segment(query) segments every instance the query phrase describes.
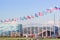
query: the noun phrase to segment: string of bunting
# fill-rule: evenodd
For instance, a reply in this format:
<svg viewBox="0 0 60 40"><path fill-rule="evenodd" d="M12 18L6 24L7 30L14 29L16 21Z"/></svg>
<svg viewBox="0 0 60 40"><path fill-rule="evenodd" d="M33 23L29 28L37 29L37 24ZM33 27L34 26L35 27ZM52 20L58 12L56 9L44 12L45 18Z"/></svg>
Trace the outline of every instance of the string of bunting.
<svg viewBox="0 0 60 40"><path fill-rule="evenodd" d="M43 16L49 13L52 13L53 11L60 10L60 8L56 7L50 9L46 9L46 11L35 13L33 17L33 15L27 16L16 18L9 19L1 20L0 19L0 23L9 22L21 20L26 20L31 19L36 17Z"/></svg>

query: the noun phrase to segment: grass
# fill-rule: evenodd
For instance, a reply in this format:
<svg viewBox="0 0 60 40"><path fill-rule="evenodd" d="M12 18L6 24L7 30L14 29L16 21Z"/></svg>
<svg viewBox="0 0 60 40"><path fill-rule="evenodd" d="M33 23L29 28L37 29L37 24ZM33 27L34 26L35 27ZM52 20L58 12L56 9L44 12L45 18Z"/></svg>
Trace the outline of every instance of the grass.
<svg viewBox="0 0 60 40"><path fill-rule="evenodd" d="M60 39L42 39L45 40L60 40Z"/></svg>
<svg viewBox="0 0 60 40"><path fill-rule="evenodd" d="M1 40L28 40L26 39L31 40L36 39L34 38L13 38L3 37L1 38L0 39ZM60 40L60 39L55 39L57 38L53 39L50 39L46 38L44 39L38 39L41 40Z"/></svg>

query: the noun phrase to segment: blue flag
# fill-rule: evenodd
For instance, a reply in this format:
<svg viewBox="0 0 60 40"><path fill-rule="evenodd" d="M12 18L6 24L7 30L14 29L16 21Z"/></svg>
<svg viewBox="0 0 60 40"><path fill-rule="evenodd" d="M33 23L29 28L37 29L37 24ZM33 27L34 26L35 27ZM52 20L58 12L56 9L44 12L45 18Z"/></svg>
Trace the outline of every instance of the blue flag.
<svg viewBox="0 0 60 40"><path fill-rule="evenodd" d="M38 17L38 14L35 13L35 17Z"/></svg>
<svg viewBox="0 0 60 40"><path fill-rule="evenodd" d="M23 19L27 20L27 19L24 15Z"/></svg>

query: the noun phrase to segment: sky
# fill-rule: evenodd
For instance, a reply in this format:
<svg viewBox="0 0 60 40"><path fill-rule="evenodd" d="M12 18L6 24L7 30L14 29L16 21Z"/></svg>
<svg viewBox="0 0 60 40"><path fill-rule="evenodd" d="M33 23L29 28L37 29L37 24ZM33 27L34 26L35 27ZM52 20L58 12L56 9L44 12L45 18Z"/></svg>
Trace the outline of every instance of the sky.
<svg viewBox="0 0 60 40"><path fill-rule="evenodd" d="M14 18L17 18L29 15L35 15L33 14L37 13L41 11L45 11L47 9L52 8L56 6L60 7L60 0L0 0L0 19ZM20 23L26 24L29 23L31 24L36 23L44 23L42 24L46 23L50 23L53 24L54 18L54 13L56 17L55 19L57 24L58 24L60 15L59 13L60 13L59 11L56 11L52 13L44 16L42 17L37 18L29 20L25 20ZM4 31L7 27L8 28L9 23L8 25L7 23L6 25L7 25L4 29ZM0 29L2 25L2 24L0 24ZM5 25L5 24L3 25L4 27ZM12 24L10 24L10 25L14 25ZM3 30L3 27L2 28ZM16 28L16 27L15 26L15 28ZM7 30L8 30L9 29L7 29Z"/></svg>
<svg viewBox="0 0 60 40"><path fill-rule="evenodd" d="M19 18L19 17L27 16L27 15L34 15L36 13L40 12L40 11L43 11L49 8L52 8L56 6L60 7L60 0L0 0L0 19L7 19L7 18ZM53 21L54 20L54 16L53 15L55 15L53 14L54 12L52 14L49 14L43 17L41 17L38 19L39 21L38 22L40 21L43 20L43 21L45 20L45 21L47 21L47 19L49 19L50 18L51 21ZM59 16L58 16L59 14L57 14L56 18L59 19ZM36 19L35 19L36 20ZM39 19L40 19L40 20ZM49 22L50 22L50 21Z"/></svg>

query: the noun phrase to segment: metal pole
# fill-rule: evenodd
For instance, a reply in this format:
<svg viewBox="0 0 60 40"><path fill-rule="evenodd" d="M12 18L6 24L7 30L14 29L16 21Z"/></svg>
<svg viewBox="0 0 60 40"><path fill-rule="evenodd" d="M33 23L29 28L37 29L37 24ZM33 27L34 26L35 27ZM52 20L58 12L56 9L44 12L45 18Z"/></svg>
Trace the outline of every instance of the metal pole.
<svg viewBox="0 0 60 40"><path fill-rule="evenodd" d="M55 34L55 12L54 14L54 36Z"/></svg>
<svg viewBox="0 0 60 40"><path fill-rule="evenodd" d="M50 38L52 36L51 34L52 30L50 25Z"/></svg>
<svg viewBox="0 0 60 40"><path fill-rule="evenodd" d="M43 25L42 27L42 39L43 37Z"/></svg>
<svg viewBox="0 0 60 40"><path fill-rule="evenodd" d="M59 20L59 26L58 31L58 35L60 35L60 18Z"/></svg>
<svg viewBox="0 0 60 40"><path fill-rule="evenodd" d="M48 34L47 32L47 26L46 26L46 38ZM48 24L47 24L48 25Z"/></svg>

